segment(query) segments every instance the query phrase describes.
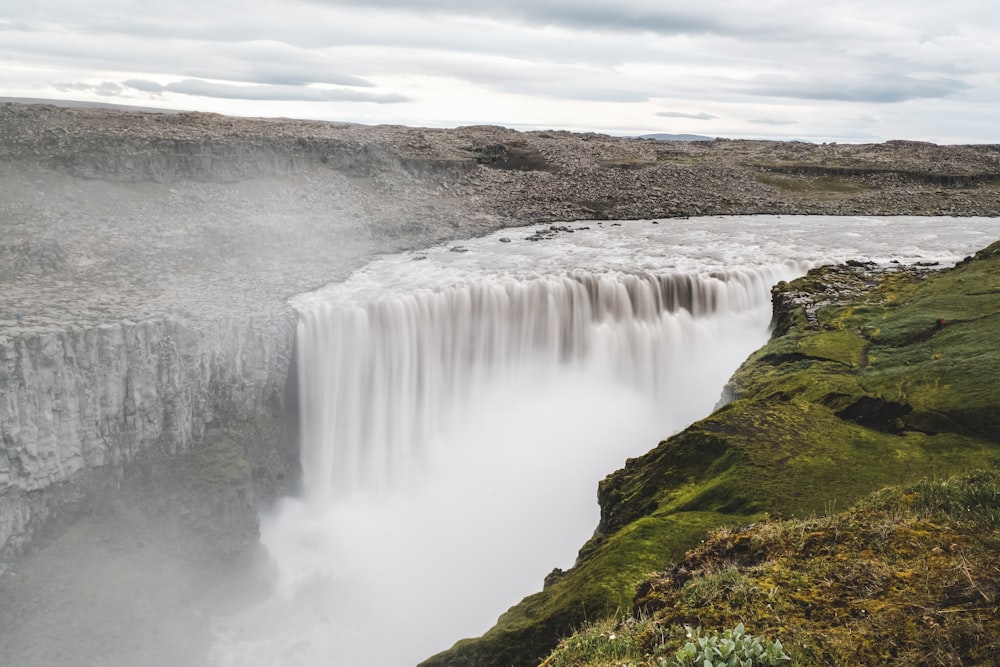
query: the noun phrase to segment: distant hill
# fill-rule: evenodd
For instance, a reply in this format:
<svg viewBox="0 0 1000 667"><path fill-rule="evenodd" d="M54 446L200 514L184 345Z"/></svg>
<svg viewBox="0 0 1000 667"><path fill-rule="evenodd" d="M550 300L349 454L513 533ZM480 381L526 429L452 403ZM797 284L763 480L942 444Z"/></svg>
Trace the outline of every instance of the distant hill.
<svg viewBox="0 0 1000 667"><path fill-rule="evenodd" d="M643 135L638 138L651 139L662 141L712 141L714 137L690 134L677 134L656 133Z"/></svg>
<svg viewBox="0 0 1000 667"><path fill-rule="evenodd" d="M67 108L82 108L142 112L166 113L171 114L184 113L184 110L136 106L132 105L74 100L39 98L7 97L0 97L0 103L31 104L41 104Z"/></svg>

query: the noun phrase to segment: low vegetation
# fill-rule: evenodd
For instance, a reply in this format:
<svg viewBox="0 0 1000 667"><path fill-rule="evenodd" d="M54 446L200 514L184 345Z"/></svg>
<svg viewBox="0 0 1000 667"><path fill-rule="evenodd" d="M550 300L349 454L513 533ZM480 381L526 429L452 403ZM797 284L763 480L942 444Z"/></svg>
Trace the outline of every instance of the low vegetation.
<svg viewBox="0 0 1000 667"><path fill-rule="evenodd" d="M853 196L872 188L860 179L836 175L816 176L812 177L790 176L780 174L762 173L756 177L759 182L776 188L787 193L820 198L828 197Z"/></svg>
<svg viewBox="0 0 1000 667"><path fill-rule="evenodd" d="M1000 472L995 468L941 481L924 480L908 486L887 487L843 512L797 520L768 520L740 529L718 529L680 561L639 586L633 617L594 623L561 643L544 663L546 667L616 665L651 666L698 664L687 657L711 652L717 665L728 640L743 636L742 644L760 647L750 665L789 664L777 656L787 653L791 665L990 665L1000 650ZM746 640L744 626L767 640Z"/></svg>

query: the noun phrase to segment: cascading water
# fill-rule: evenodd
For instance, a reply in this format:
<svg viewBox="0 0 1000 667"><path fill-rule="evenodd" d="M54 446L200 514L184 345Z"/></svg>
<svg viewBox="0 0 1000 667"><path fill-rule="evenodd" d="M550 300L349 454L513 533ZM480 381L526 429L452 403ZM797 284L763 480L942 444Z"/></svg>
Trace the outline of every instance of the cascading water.
<svg viewBox="0 0 1000 667"><path fill-rule="evenodd" d="M226 665L414 665L463 636L483 633L506 607L539 588L543 575L554 566L566 567L598 522L594 491L600 477L712 409L727 378L745 357L766 340L771 286L819 263L854 258L954 261L989 238L973 227L943 229L940 219L729 218L612 224L540 242L503 243L499 234L462 245L382 258L343 282L293 300L300 315L298 339L304 493L262 519L262 539L276 563L275 592L269 600L220 623L214 658Z"/></svg>
<svg viewBox="0 0 1000 667"><path fill-rule="evenodd" d="M661 406L677 405L684 387L670 378L702 320L717 314L720 319L760 312L772 283L791 274L760 269L703 276L574 272L567 275L523 279L503 277L431 291L425 289L358 302L323 301L302 306L298 333L299 373L302 382L303 470L307 501L322 505L359 493L384 491L405 482L401 477L421 462L430 438L450 429L456 418L488 388L498 383L521 386L534 384L568 369L644 393Z"/></svg>

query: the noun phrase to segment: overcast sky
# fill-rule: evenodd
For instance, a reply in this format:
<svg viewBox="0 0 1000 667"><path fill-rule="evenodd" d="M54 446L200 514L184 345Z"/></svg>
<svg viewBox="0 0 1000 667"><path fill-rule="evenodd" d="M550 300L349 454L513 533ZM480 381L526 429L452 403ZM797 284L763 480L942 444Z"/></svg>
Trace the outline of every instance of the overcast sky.
<svg viewBox="0 0 1000 667"><path fill-rule="evenodd" d="M520 129L556 128L626 134L657 132L733 137L863 142L902 138L948 143L1000 143L1000 21L994 0L560 0L0 0L0 96L71 99L260 116L279 116L444 127L473 124L499 124Z"/></svg>

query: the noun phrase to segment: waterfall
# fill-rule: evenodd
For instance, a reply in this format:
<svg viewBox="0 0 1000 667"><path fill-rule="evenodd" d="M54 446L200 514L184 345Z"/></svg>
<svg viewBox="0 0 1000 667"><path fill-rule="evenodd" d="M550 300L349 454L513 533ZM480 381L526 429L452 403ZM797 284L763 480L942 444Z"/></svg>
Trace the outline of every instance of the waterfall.
<svg viewBox="0 0 1000 667"><path fill-rule="evenodd" d="M307 502L323 505L358 492L376 492L390 488L417 463L430 438L446 429L491 382L529 384L571 367L643 393L662 406L676 404L685 386L670 374L687 350L685 341L699 334L695 321L718 314L730 317L767 309L770 286L782 277L775 269L719 271L708 275L580 272L522 280L508 277L430 290L396 294L357 303L319 302L299 311L298 340L304 484Z"/></svg>
<svg viewBox="0 0 1000 667"><path fill-rule="evenodd" d="M276 518L263 522L263 539L280 565L277 590L289 608L270 617L287 622L315 603L323 609L289 634L312 648L301 663L291 658L293 643L270 644L266 661L232 664L320 664L319 656L337 656L333 664L414 664L460 637L486 631L500 611L536 589L552 566L567 567L598 521L595 486L608 471L712 409L729 374L765 338L770 315L769 286L804 269L785 265L692 274L673 272L572 271L557 275L490 275L443 286L394 289L374 294L351 283L299 301L298 342L304 496L285 503ZM392 626L399 640L375 658L367 654L383 624ZM415 621L430 613L433 623Z"/></svg>
<svg viewBox="0 0 1000 667"><path fill-rule="evenodd" d="M775 217L761 216L587 225L537 243L496 234L485 239L379 258L340 283L296 297L304 495L286 499L261 517L261 540L274 563L265 600L215 622L214 666L408 665L489 628L502 611L539 588L552 567L568 567L597 524L596 485L605 475L712 410L728 377L767 337L771 286L820 264L859 258L951 263L997 237L997 221L988 219Z"/></svg>

